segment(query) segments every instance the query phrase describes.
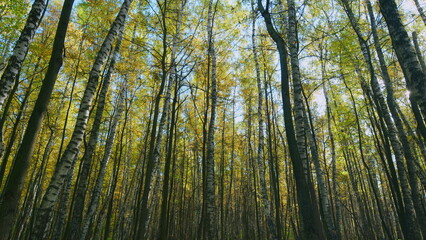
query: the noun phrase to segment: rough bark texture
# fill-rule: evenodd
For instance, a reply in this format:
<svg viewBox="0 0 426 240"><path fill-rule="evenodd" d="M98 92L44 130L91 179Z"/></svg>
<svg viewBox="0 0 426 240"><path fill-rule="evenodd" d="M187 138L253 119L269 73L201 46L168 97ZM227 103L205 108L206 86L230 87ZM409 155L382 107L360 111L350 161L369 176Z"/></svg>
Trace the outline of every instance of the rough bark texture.
<svg viewBox="0 0 426 240"><path fill-rule="evenodd" d="M305 125L305 121L307 121L302 95L302 87L299 64L298 51L299 51L298 46L296 6L294 0L287 0L288 10L288 35L287 33L289 48L291 69L293 84L294 119L295 125L296 138L300 157L307 173L308 173L308 165L310 164L308 161L306 141L306 134L310 137L310 141L312 145L316 145L314 136L312 132L308 132L309 124ZM324 221L327 228L326 229L327 237L332 238L332 226L331 217L329 213L328 200L327 198L325 185L322 176L322 172L319 163L318 155L316 151L316 147L311 147L311 149L316 156L313 154L314 163L317 173L316 173L319 189L319 193L320 201L323 205ZM306 178L310 178L308 174Z"/></svg>
<svg viewBox="0 0 426 240"><path fill-rule="evenodd" d="M302 96L302 88L299 64L298 53L297 25L296 18L296 10L294 0L288 0L288 35L293 84L293 90L295 122L296 137L301 158L305 165L308 166L307 149L305 138L307 134L310 143L310 147L315 168L320 201L324 218L323 218L326 228L327 237L330 239L334 239L335 234L329 207L329 202L327 196L327 190L323 179L322 172L319 161L318 152L316 146L316 141L313 132L309 130L310 126L305 111Z"/></svg>
<svg viewBox="0 0 426 240"><path fill-rule="evenodd" d="M0 113L4 103L9 94L10 90L11 89L22 66L23 61L24 61L28 51L30 43L36 31L43 16L47 4L46 0L35 0L30 11L25 25L18 39L15 44L12 55L9 59L6 67L0 80Z"/></svg>
<svg viewBox="0 0 426 240"><path fill-rule="evenodd" d="M423 139L426 140L426 126L424 121L424 117L422 117L417 105L413 99L412 94L410 97L410 101L412 106L414 115L416 119L418 125L418 129L420 133L419 135L423 136ZM423 72L426 72L426 64L424 59L423 54L420 49L418 42L417 34L418 33L414 32L412 34L416 55L420 63L421 68Z"/></svg>
<svg viewBox="0 0 426 240"><path fill-rule="evenodd" d="M294 111L294 115L296 138L300 156L305 168L306 173L307 169L308 160L305 136L304 115L305 115L303 99L302 98L302 89L298 55L297 23L296 18L296 13L295 4L293 0L287 0L288 10L288 35L287 33L290 56L291 73L293 84L293 93Z"/></svg>
<svg viewBox="0 0 426 240"><path fill-rule="evenodd" d="M399 62L403 71L406 81L407 87L416 105L417 103L420 107L424 115L426 112L426 73L422 70L414 49L400 17L397 6L394 0L379 0L381 13L382 13L387 24L393 47L396 53Z"/></svg>
<svg viewBox="0 0 426 240"><path fill-rule="evenodd" d="M124 25L128 10L132 1L133 0L125 0L103 43L96 57L95 62L89 74L89 78L83 97L81 101L76 124L70 141L56 167L47 190L43 198L36 220L36 226L34 229L33 239L41 239L45 236L46 230L46 223L48 222L59 193L60 187L64 181L81 144L85 133L90 109L95 92L98 85L98 81L101 68L105 61L111 49L115 37L118 33L120 28Z"/></svg>
<svg viewBox="0 0 426 240"><path fill-rule="evenodd" d="M26 128L23 139L16 155L12 169L10 170L8 179L4 188L3 194L0 200L0 239L6 239L13 225L15 218L23 186L25 182L26 173L30 163L30 159L33 151L37 135L41 127L42 121L47 111L47 107L60 69L62 65L64 44L67 29L74 0L66 0L63 6L54 40L52 53L47 71L38 96ZM37 6L39 12L43 10L43 6ZM37 24L31 21L30 25Z"/></svg>

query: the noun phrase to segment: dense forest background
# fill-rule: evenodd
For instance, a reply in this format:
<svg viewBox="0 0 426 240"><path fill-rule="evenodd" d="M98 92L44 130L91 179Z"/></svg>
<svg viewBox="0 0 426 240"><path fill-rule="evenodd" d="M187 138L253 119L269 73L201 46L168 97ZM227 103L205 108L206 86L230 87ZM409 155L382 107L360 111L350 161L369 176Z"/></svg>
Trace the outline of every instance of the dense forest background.
<svg viewBox="0 0 426 240"><path fill-rule="evenodd" d="M322 0L318 1L270 0L63 0L2 0L0 7L0 239L356 239L426 239L426 66L424 61L426 45L424 3L417 0Z"/></svg>

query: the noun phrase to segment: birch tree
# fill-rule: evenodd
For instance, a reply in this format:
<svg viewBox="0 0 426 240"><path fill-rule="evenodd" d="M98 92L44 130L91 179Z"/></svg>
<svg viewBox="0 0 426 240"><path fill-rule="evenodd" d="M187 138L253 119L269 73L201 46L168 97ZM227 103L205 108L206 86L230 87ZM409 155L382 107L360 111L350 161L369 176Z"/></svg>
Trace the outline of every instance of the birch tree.
<svg viewBox="0 0 426 240"><path fill-rule="evenodd" d="M116 108L114 111L108 134L106 141L105 149L100 163L100 168L99 172L94 189L88 209L87 213L81 229L81 239L86 239L90 227L93 221L94 216L100 200L102 189L103 184L106 172L106 165L107 165L111 155L116 132L117 127L123 111L123 106L127 85L126 81L124 81L121 86L119 92L116 102Z"/></svg>
<svg viewBox="0 0 426 240"><path fill-rule="evenodd" d="M104 41L101 46L89 75L89 79L83 96L81 101L77 119L71 139L62 156L56 166L54 174L51 179L47 190L43 198L36 220L34 232L32 239L38 239L42 238L46 235L47 229L47 224L52 213L54 205L58 197L60 188L74 160L83 139L89 116L89 112L92 102L98 83L99 76L101 68L105 61L111 49L114 39L118 33L120 28L124 25L129 8L132 0L125 0Z"/></svg>
<svg viewBox="0 0 426 240"><path fill-rule="evenodd" d="M207 41L208 45L207 54L208 61L207 62L207 75L208 83L211 83L211 91L210 96L211 100L210 111L210 116L207 135L205 167L205 185L203 195L203 202L205 206L205 215L203 221L204 231L204 235L203 239L217 239L216 225L215 178L214 164L215 160L214 154L215 148L215 132L217 100L217 94L216 55L213 32L214 26L214 14L215 16L217 2L210 0L208 5L207 34Z"/></svg>
<svg viewBox="0 0 426 240"><path fill-rule="evenodd" d="M256 80L258 92L258 104L257 108L258 126L258 137L257 158L256 160L259 173L259 177L260 185L259 183L261 197L269 232L271 239L276 239L276 235L277 235L274 222L272 218L271 208L266 189L265 175L265 171L263 166L264 146L264 127L263 104L263 90L261 80L260 69L256 40L256 13L254 7L254 0L251 1L252 13L252 34L251 38L253 56L255 65Z"/></svg>
<svg viewBox="0 0 426 240"><path fill-rule="evenodd" d="M266 6L264 8L262 1L258 0L258 8L264 19L268 33L275 43L276 43L279 55L281 76L281 89L283 101L284 119L286 130L286 135L289 146L291 160L292 160L294 175L296 182L297 197L302 221L303 237L309 239L325 239L321 221L319 217L318 209L315 202L311 201L315 198L311 194L311 187L308 183L303 161L300 155L300 152L294 129L292 114L292 107L290 102L289 85L289 78L287 62L287 57L288 53L286 47L286 43L284 40L276 30L272 22L271 15L269 11L270 5L269 1L266 2Z"/></svg>
<svg viewBox="0 0 426 240"><path fill-rule="evenodd" d="M116 45L109 64L107 72L103 80L100 93L99 92L98 102L95 114L94 122L91 131L90 137L88 142L82 159L82 163L79 176L78 177L78 182L75 191L75 199L73 203L72 215L68 235L70 239L80 238L82 217L85 203L85 197L88 189L87 186L94 153L98 141L99 131L102 121L102 117L104 110L108 91L115 65L118 60L124 24L119 31Z"/></svg>
<svg viewBox="0 0 426 240"><path fill-rule="evenodd" d="M58 74L63 62L63 56L64 44L72 8L74 0L68 0L64 2L56 32L51 56L46 74L27 126L20 146L16 154L13 166L10 172L2 194L0 197L0 237L6 239L15 219L20 197L25 181L26 173L29 166L37 135L40 130L42 121L46 112ZM40 1L36 1L35 5L25 28L23 34L18 42L18 48L15 53L17 56L10 58L12 59L5 71L7 77L9 73L14 79L26 53L30 39L31 39L40 18L39 14L44 10L44 2ZM5 81L3 86L9 85ZM0 104L5 100L0 99Z"/></svg>
<svg viewBox="0 0 426 240"><path fill-rule="evenodd" d="M47 0L35 0L30 11L25 25L18 39L15 44L12 55L9 59L6 67L1 77L0 82L0 112L3 108L3 104L8 96L11 89L17 79L16 78L18 74L27 55L29 48L31 42L43 16L47 5ZM0 150L0 156L2 155Z"/></svg>
<svg viewBox="0 0 426 240"><path fill-rule="evenodd" d="M412 102L413 108L420 107L423 118L425 118L426 110L426 73L422 69L418 59L417 59L415 51L407 32L403 24L396 4L394 0L379 0L380 10L386 22L392 42L393 49L394 49L406 80L406 84L407 88L410 92L410 101ZM421 117L416 115L416 122L423 122L418 124L424 124L424 122Z"/></svg>

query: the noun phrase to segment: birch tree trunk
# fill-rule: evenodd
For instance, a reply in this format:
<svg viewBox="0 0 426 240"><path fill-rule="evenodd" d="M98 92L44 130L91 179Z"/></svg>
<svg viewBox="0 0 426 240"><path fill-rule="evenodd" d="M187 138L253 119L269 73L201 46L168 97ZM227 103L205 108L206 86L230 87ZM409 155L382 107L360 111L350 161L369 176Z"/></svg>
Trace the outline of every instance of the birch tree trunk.
<svg viewBox="0 0 426 240"><path fill-rule="evenodd" d="M329 234L328 238L337 240L341 239L340 226L340 200L338 194L338 187L336 161L336 155L334 141L334 136L332 131L331 122L332 115L331 108L329 103L328 94L326 87L326 83L324 83L322 87L326 105L327 127L328 134L330 142L332 175L331 178L332 185L329 190L330 192L330 201L328 201L327 195L325 191L325 196L321 196L321 190L319 193L321 198L325 198L321 202L323 208L328 208L328 217L324 211L325 218L330 218L325 220L329 223L326 222L327 227L332 227L326 232ZM320 48L319 58L321 66L321 79L324 81L330 80L326 76L326 65L325 60L327 57L327 51L323 46L327 44L322 41L319 46ZM322 176L322 171L316 162L314 155L312 153L316 171L320 171ZM322 179L324 186L317 186L325 189L326 190L324 181L322 177L316 181L320 182ZM333 195L334 197L334 217L333 214ZM326 204L322 203L327 200ZM316 148L316 144L312 147ZM313 133L309 135L313 135Z"/></svg>
<svg viewBox="0 0 426 240"><path fill-rule="evenodd" d="M171 166L172 154L175 147L175 127L177 121L176 112L177 111L176 107L178 99L178 94L179 86L175 86L175 90L172 108L172 115L170 121L168 145L167 154L165 164L162 198L160 218L160 223L158 235L160 239L164 240L168 239L169 229L167 216L169 209L168 202L170 191L169 187L170 183L169 182Z"/></svg>
<svg viewBox="0 0 426 240"><path fill-rule="evenodd" d="M394 49L406 80L407 89L410 91L410 96L414 102L413 105L419 105L423 115L425 118L426 110L426 73L422 71L421 66L416 56L416 53L414 49L400 17L397 6L394 0L379 0L380 8L381 12L383 15L387 24L392 43ZM420 118L415 120L420 121Z"/></svg>
<svg viewBox="0 0 426 240"><path fill-rule="evenodd" d="M10 90L14 84L17 80L16 78L21 69L23 61L25 60L29 47L31 40L32 40L44 14L47 4L47 0L35 0L30 11L25 25L18 39L15 44L12 55L9 59L6 67L1 77L0 82L0 113L3 108L4 103L9 94Z"/></svg>
<svg viewBox="0 0 426 240"><path fill-rule="evenodd" d="M150 181L146 183L149 188L147 188L148 193L152 188L153 190L151 194L152 198L151 207L148 207L148 209L145 209L146 217L146 224L145 228L150 225L148 220L150 220L152 215L153 207L152 207L158 194L160 179L158 174L160 170L160 164L161 152L163 144L163 138L165 130L167 126L166 122L168 117L170 113L170 107L171 91L175 83L175 68L173 67L169 70L164 71L165 76L168 80L167 86L164 98L164 102L157 133L154 151L153 158L154 167L151 173L146 173L152 175ZM176 45L174 50L172 46L172 59L176 58L175 57ZM153 186L152 176L157 178Z"/></svg>
<svg viewBox="0 0 426 240"><path fill-rule="evenodd" d="M205 203L204 230L206 239L217 239L216 224L215 188L214 157L214 149L215 145L214 140L217 101L217 90L216 67L216 55L214 43L213 29L214 17L217 5L213 6L213 0L210 0L208 8L207 30L208 48L208 77L211 81L211 93L210 95L211 99L210 118L207 135L206 152L206 167L205 171L206 175L205 184L206 184L203 199Z"/></svg>
<svg viewBox="0 0 426 240"><path fill-rule="evenodd" d="M305 136L304 115L305 115L304 105L302 97L302 89L298 56L298 45L297 32L296 9L294 0L287 0L288 10L288 41L290 56L291 73L293 84L293 92L294 112L295 130L297 143L300 156L305 168L306 173L308 168L308 162L307 149L306 145Z"/></svg>
<svg viewBox="0 0 426 240"><path fill-rule="evenodd" d="M424 24L426 25L426 16L423 9L420 4L418 0L414 0L414 2L421 18Z"/></svg>
<svg viewBox="0 0 426 240"><path fill-rule="evenodd" d="M116 132L119 120L123 111L123 105L127 84L128 83L124 82L120 90L116 104L117 108L114 112L112 121L111 123L106 141L104 153L102 159L100 163L100 168L98 176L96 179L96 181L90 203L82 226L80 239L86 239L89 229L93 220L94 215L97 208L101 194L104 179L106 171L106 167L111 155L112 150Z"/></svg>
<svg viewBox="0 0 426 240"><path fill-rule="evenodd" d="M406 228L403 228L405 236L409 239L421 239L421 236L416 219L416 215L414 207L420 207L416 193L418 190L414 189L410 189L409 185L413 188L413 183L417 189L416 181L408 183L405 171L405 166L403 160L403 150L407 153L408 149L403 149L397 137L397 133L393 122L376 77L375 75L370 52L367 42L363 37L358 24L355 18L351 8L347 0L342 0L343 5L348 16L351 24L356 34L363 54L364 60L367 66L370 76L370 82L372 89L373 96L377 102L377 109L379 116L384 118L392 147L394 152L398 170L400 183L404 198L406 217ZM387 86L389 98L392 96L392 89ZM408 164L409 177L414 169L410 169L410 164ZM411 196L413 190L415 196ZM389 109L392 111L392 104Z"/></svg>
<svg viewBox="0 0 426 240"><path fill-rule="evenodd" d="M257 158L257 162L259 174L259 182L260 192L268 229L270 239L276 239L277 237L275 225L272 216L270 202L268 198L266 187L265 175L265 171L263 166L264 156L264 130L263 107L263 90L261 82L260 69L258 57L257 46L255 37L256 35L256 14L254 4L254 0L251 0L253 18L252 16L252 49L255 66L256 77L258 96L257 116L258 118L258 137Z"/></svg>
<svg viewBox="0 0 426 240"><path fill-rule="evenodd" d="M63 228L65 224L68 205L68 200L71 190L72 177L74 172L75 164L76 166L76 161L73 161L72 165L63 185L62 186L62 191L59 206L58 205L57 219L55 225L51 228L53 228L53 232L51 236L51 240L60 240L62 236Z"/></svg>
<svg viewBox="0 0 426 240"><path fill-rule="evenodd" d="M74 171L75 163L71 168L70 173L67 177L63 186L60 203L56 215L56 219L55 223L52 227L52 240L57 240L61 238L63 228L65 224L68 203L69 193L71 189L72 175ZM56 131L60 129L54 127L51 128L51 132L42 157L42 163L39 168L39 172L46 170L46 163L50 156L53 148L54 147ZM65 99L67 99L68 86L71 84L72 85L71 90L72 92L74 85L71 81L70 77L67 81L65 88L62 95L61 101L58 108L57 107L56 115L53 126L58 126L58 122L64 107L65 103ZM38 185L40 182L38 179Z"/></svg>
<svg viewBox="0 0 426 240"><path fill-rule="evenodd" d="M348 86L346 82L342 76L345 86L349 91L356 122L357 135L358 139L358 147L360 155L361 161L367 172L367 176L370 184L371 184L374 196L378 203L378 196L376 191L374 187L377 182L374 181L375 178L374 173L371 169L372 164L370 164L366 157L363 137L363 130L361 126L361 123L359 111L357 110L356 103L354 95L352 91ZM357 202L363 205L359 205L360 213L363 224L363 230L369 235L374 235L374 229L376 229L372 224L370 218L370 214L364 206L366 202L362 202L362 199L355 184L354 183L355 195L356 193ZM357 66L356 67L356 71L359 75L361 79L361 85L364 91L364 94L368 96L371 94L369 89L366 86L365 80L362 76ZM362 182L360 181L361 190L365 192ZM381 225L386 229L387 229L385 225ZM380 209L381 205L378 204ZM382 229L378 229L379 232ZM355 177L352 178L355 179Z"/></svg>
<svg viewBox="0 0 426 240"><path fill-rule="evenodd" d="M152 124L150 132L148 128L147 139L149 135L149 143L144 147L149 147L149 149L144 151L149 153L144 156L144 166L146 162L146 168L145 173L141 176L145 175L144 181L140 183L138 196L138 200L136 212L137 222L135 229L136 238L141 239L145 237L146 226L149 219L148 217L149 213L148 204L148 200L150 192L151 184L153 173L155 166L154 157L155 145L157 134L157 128L158 120L160 109L160 104L166 81L165 75L161 81L160 88L155 98L153 110L149 119L152 117ZM164 60L165 62L165 56L163 56ZM143 165L142 169L143 171L144 167Z"/></svg>
<svg viewBox="0 0 426 240"><path fill-rule="evenodd" d="M90 173L94 152L98 141L99 131L102 121L102 117L109 87L111 80L111 75L113 74L116 61L119 56L120 47L122 39L123 29L124 24L120 30L116 45L106 74L102 84L101 90L99 94L98 101L90 137L83 156L77 183L75 191L73 208L71 212L71 218L67 236L70 239L79 239L81 231L81 225L87 189L87 183Z"/></svg>
<svg viewBox="0 0 426 240"><path fill-rule="evenodd" d="M426 66L424 58L419 46L418 40L418 36L416 31L412 32L413 41L415 49L415 51L421 66L421 69L424 71L426 71Z"/></svg>
<svg viewBox="0 0 426 240"><path fill-rule="evenodd" d="M336 154L335 150L334 137L331 126L331 122L332 114L327 92L325 85L324 84L323 89L324 95L326 103L327 123L327 128L329 136L331 148L332 180L332 184L334 199L335 215L335 219L334 223L335 227L335 239L339 240L340 238L341 240L341 233L340 229L341 229L340 223L341 215L340 200L338 191L337 170Z"/></svg>
<svg viewBox="0 0 426 240"><path fill-rule="evenodd" d="M426 216L424 211L422 205L421 195L418 189L417 168L416 164L417 160L413 154L411 145L409 142L406 131L405 132L403 122L398 112L398 108L397 104L395 100L393 88L391 80L380 44L375 22L375 19L371 4L369 0L366 0L368 11L370 17L370 21L372 29L374 44L377 54L379 61L381 72L385 83L385 87L387 92L387 96L386 98L388 106L396 127L398 136L402 145L402 150L405 157L408 171L409 182L412 189L412 194L414 206L415 206L419 223L426 222ZM426 237L426 224L419 224L420 228Z"/></svg>
<svg viewBox="0 0 426 240"><path fill-rule="evenodd" d="M282 214L280 187L279 174L279 164L277 160L278 152L277 154L278 149L277 144L274 145L273 142L277 143L277 133L275 121L275 114L273 97L271 95L271 99L268 99L268 93L269 95L268 86L269 86L268 81L264 79L264 85L263 89L265 98L265 110L267 129L268 155L269 161L270 179L274 194L273 194L275 206L275 220L277 236L278 239L283 239L283 229L281 220ZM264 78L266 78L266 68L264 71Z"/></svg>
<svg viewBox="0 0 426 240"><path fill-rule="evenodd" d="M74 159L82 142L84 134L86 130L89 113L92 102L98 83L99 76L101 68L105 61L111 49L114 39L125 22L126 16L132 0L125 0L105 39L96 57L95 62L89 74L89 78L83 97L81 101L76 124L70 141L56 167L47 190L42 200L40 208L36 218L35 228L32 237L34 239L43 239L47 231L46 226L52 213L54 205L58 197L60 187L63 183L65 178L66 177Z"/></svg>
<svg viewBox="0 0 426 240"><path fill-rule="evenodd" d="M303 237L307 239L325 239L324 233L317 206L312 200L309 183L308 183L302 160L300 156L297 141L295 135L292 116L292 109L290 101L289 86L289 77L288 73L286 44L284 40L276 30L272 22L271 16L269 12L269 0L265 8L263 5L262 0L258 0L258 8L264 19L268 33L276 44L279 54L281 73L281 89L283 101L284 121L291 159L292 160L294 177L296 181L296 191L302 223Z"/></svg>
<svg viewBox="0 0 426 240"><path fill-rule="evenodd" d="M331 240L335 240L337 237L335 228L333 224L329 200L327 196L327 190L326 185L324 181L323 174L321 167L314 129L313 128L312 117L308 106L307 104L308 112L303 115L305 115L303 120L307 130L306 132L309 143L311 154L315 169L318 188L319 198L323 214L323 220L327 228L326 229L327 238Z"/></svg>
<svg viewBox="0 0 426 240"><path fill-rule="evenodd" d="M168 34L166 20L167 18L168 0L165 0L163 5L159 7L163 9L161 17L161 22L163 30L162 39L162 45L163 49L161 57L161 85L159 91L156 96L155 103L155 110L151 133L150 145L145 176L145 180L143 184L143 189L140 214L140 221L139 225L138 238L144 239L146 238L147 228L152 208L149 207L148 201L150 196L156 196L156 189L154 186L154 190L151 194L153 179L156 176L159 169L159 160L161 156L161 147L164 141L162 141L164 130L166 126L166 120L169 113L171 91L173 84L173 79L169 77L174 68L167 69L168 44L167 39ZM166 85L166 90L163 107L159 123L158 120L161 99L163 98L163 90ZM172 62L175 57L173 52L177 49L172 49ZM176 44L172 47L176 48ZM158 129L156 128L158 123Z"/></svg>
<svg viewBox="0 0 426 240"><path fill-rule="evenodd" d="M297 23L296 8L294 0L287 0L288 10L288 42L289 46L291 70L293 83L294 116L296 137L300 157L307 173L307 179L310 179L308 168L309 163L308 161L306 141L306 136L307 134L312 145L316 145L313 133L308 130L305 126L309 128L309 124L305 125L307 119L302 96L302 86L300 73L298 53L299 49L298 45L299 43L297 35ZM326 226L325 230L328 238L334 239L333 233L333 226L331 221L331 217L329 213L328 200L327 198L325 185L322 176L322 172L320 167L318 155L315 146L311 146L311 150L314 154L313 157L319 189L319 195L324 215L324 221Z"/></svg>
<svg viewBox="0 0 426 240"><path fill-rule="evenodd" d="M418 130L420 133L419 135L423 137L422 141L426 141L426 128L425 121L422 120L424 119L422 116L418 107L412 99L413 97L414 96L410 95L410 100L414 116L415 116ZM417 37L417 34L418 33L414 32L412 33L415 50L416 55L420 63L421 68L423 72L426 72L426 65L423 56L422 52L420 50Z"/></svg>
<svg viewBox="0 0 426 240"><path fill-rule="evenodd" d="M170 168L174 144L174 131L177 119L176 115L176 107L180 85L179 87L177 82L176 63L176 57L177 45L179 38L181 28L183 11L187 1L183 1L180 8L176 25L176 32L173 38L171 56L171 63L169 77L169 85L167 91L164 105L163 110L163 114L169 112L169 109L171 94L172 87L175 86L174 96L173 101L170 123L169 132L168 146L165 164L164 177L162 191L162 198L160 218L160 225L158 235L160 239L167 239L168 235L168 224L167 220L168 208L169 184L169 180Z"/></svg>
<svg viewBox="0 0 426 240"><path fill-rule="evenodd" d="M0 239L6 239L14 222L21 194L30 160L34 147L37 135L40 130L43 118L47 111L47 109L59 71L62 65L63 57L64 43L73 4L75 0L66 0L63 6L57 28L56 32L51 56L46 74L32 112L20 146L15 156L14 162L0 200ZM24 35L21 44L18 48L23 48L28 45L29 41L28 37L35 31L35 26L39 20L30 19L28 24L30 28ZM45 6L42 2L38 2L32 14L38 16L37 11L42 12ZM22 51L16 50L22 54L28 50Z"/></svg>

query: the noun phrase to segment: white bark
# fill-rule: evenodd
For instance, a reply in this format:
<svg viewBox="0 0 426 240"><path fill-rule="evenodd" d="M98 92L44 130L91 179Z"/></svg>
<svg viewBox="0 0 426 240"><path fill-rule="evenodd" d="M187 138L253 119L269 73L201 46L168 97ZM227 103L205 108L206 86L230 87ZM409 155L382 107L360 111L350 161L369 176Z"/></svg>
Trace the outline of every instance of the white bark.
<svg viewBox="0 0 426 240"><path fill-rule="evenodd" d="M57 164L49 185L47 190L42 200L39 212L36 221L35 234L33 235L33 239L39 238L44 236L46 231L46 224L49 220L59 193L60 188L64 181L81 144L85 133L91 105L97 87L101 68L105 61L112 47L112 44L120 29L124 24L132 0L125 0L103 43L98 53L93 66L89 74L89 78L80 106L74 130L70 141L61 158Z"/></svg>
<svg viewBox="0 0 426 240"><path fill-rule="evenodd" d="M9 59L6 67L0 80L0 113L4 103L9 94L10 91L22 66L22 64L27 54L29 47L30 43L41 20L45 10L47 4L46 0L35 0L29 13L28 18L26 24L23 29L20 36L16 42L13 51L12 55Z"/></svg>
<svg viewBox="0 0 426 240"><path fill-rule="evenodd" d="M205 226L206 236L210 239L217 239L216 224L215 188L214 161L214 149L215 145L214 141L215 121L216 117L217 95L216 70L216 56L214 44L213 29L214 13L213 4L213 0L209 0L207 28L208 38L208 56L211 61L211 65L209 74L211 82L211 106L210 119L207 136L206 167L206 186L204 199L206 208L205 213L206 213Z"/></svg>
<svg viewBox="0 0 426 240"><path fill-rule="evenodd" d="M385 84L387 95L386 99L388 104L391 115L389 113L385 113L385 117L389 118L392 116L397 131L397 135L402 145L402 150L405 157L408 171L408 177L410 185L412 189L413 201L416 211L419 222L424 222L426 217L422 207L421 206L421 194L419 193L418 186L417 178L416 177L418 173L416 162L418 162L417 158L413 155L412 148L408 140L407 134L404 128L403 122L397 110L398 106L397 102L395 101L393 87L390 76L389 76L387 67L379 41L379 38L377 33L374 14L372 8L371 3L367 0L367 5L370 17L375 48L378 56L381 70L382 74ZM426 225L419 224L424 236L426 233ZM384 105L385 100L380 100Z"/></svg>
<svg viewBox="0 0 426 240"><path fill-rule="evenodd" d="M106 167L111 155L113 145L115 137L115 135L119 120L123 111L123 105L126 89L126 83L124 83L122 88L121 88L119 96L117 102L117 108L113 115L113 119L110 126L103 157L100 164L100 168L99 172L94 189L90 204L82 228L82 233L80 239L85 239L94 216L96 210L98 206L103 184L104 179L106 171Z"/></svg>
<svg viewBox="0 0 426 240"><path fill-rule="evenodd" d="M255 66L256 78L258 94L258 104L257 109L258 125L258 139L257 158L257 162L259 173L259 188L268 228L271 239L276 239L276 230L274 222L272 216L270 202L268 198L266 187L265 175L265 171L263 165L264 157L264 132L263 109L263 90L261 82L260 68L259 64L258 55L255 36L256 30L255 18L254 1L251 1L253 14L252 19L252 49Z"/></svg>
<svg viewBox="0 0 426 240"><path fill-rule="evenodd" d="M413 46L399 14L397 5L394 0L379 0L380 9L388 27L390 37L391 37L393 47L395 51L406 81L407 88L410 92L410 96L420 107L424 116L426 113L426 72L423 71L417 58L415 50Z"/></svg>
<svg viewBox="0 0 426 240"><path fill-rule="evenodd" d="M308 162L306 143L305 137L304 116L304 106L302 96L302 89L300 73L298 55L297 23L296 20L296 10L294 0L287 0L288 8L288 40L290 56L291 70L293 85L294 116L296 137L299 153L305 169L305 174L307 174Z"/></svg>
<svg viewBox="0 0 426 240"><path fill-rule="evenodd" d="M103 113L111 79L119 53L122 39L123 29L121 29L119 35L116 45L109 64L107 72L104 78L98 98L94 122L92 128L88 144L87 145L83 156L77 185L75 191L73 208L71 222L70 221L69 239L79 238L80 232L80 228L85 201L85 199L87 188L87 183L90 173L91 166L92 164L93 154L96 148L98 140L100 125L101 127Z"/></svg>
<svg viewBox="0 0 426 240"><path fill-rule="evenodd" d="M373 95L377 102L378 103L377 110L384 120L389 134L389 138L395 157L398 171L400 183L403 195L407 220L407 225L410 229L411 234L417 238L421 237L421 233L418 229L418 226L416 222L416 214L414 208L415 205L420 205L416 202L417 198L410 196L413 194L409 187L414 183L409 184L407 177L405 165L403 159L403 150L407 152L407 149L403 149L397 137L397 131L391 117L389 110L377 79L375 75L370 52L368 45L362 34L357 21L347 0L342 0L343 5L353 28L357 36L364 59L365 62L370 75L370 82ZM415 174L413 168L408 160L408 171L410 175ZM389 93L392 94L392 88L388 87ZM357 69L360 75L361 75L360 71ZM398 121L398 118L393 119ZM415 210L420 211L420 208ZM391 105L392 101L390 101Z"/></svg>

